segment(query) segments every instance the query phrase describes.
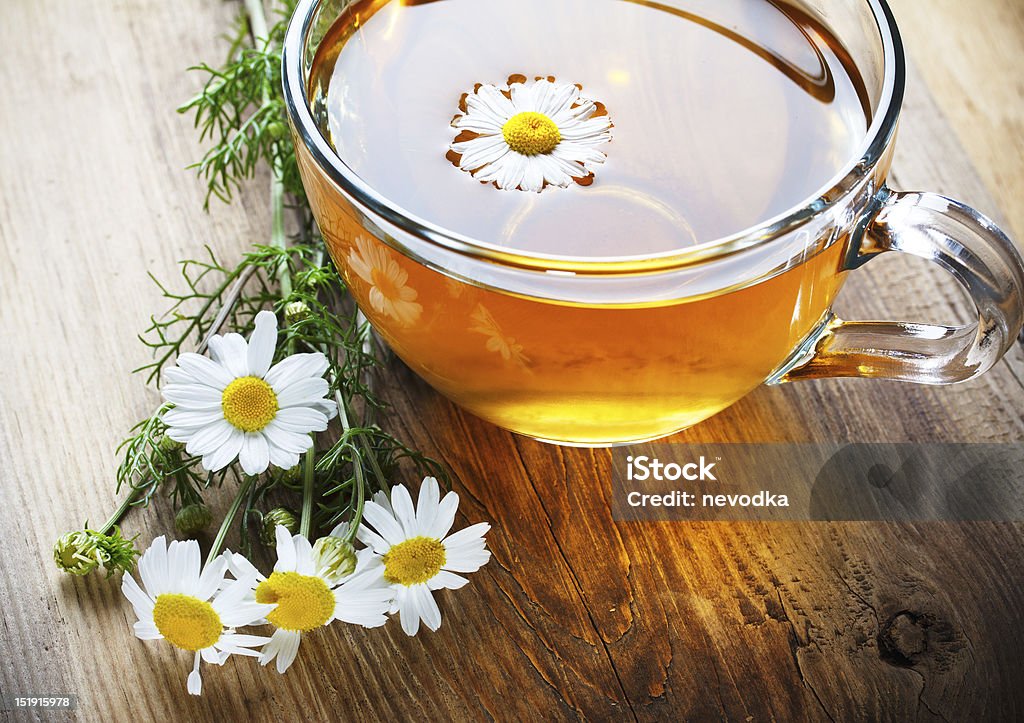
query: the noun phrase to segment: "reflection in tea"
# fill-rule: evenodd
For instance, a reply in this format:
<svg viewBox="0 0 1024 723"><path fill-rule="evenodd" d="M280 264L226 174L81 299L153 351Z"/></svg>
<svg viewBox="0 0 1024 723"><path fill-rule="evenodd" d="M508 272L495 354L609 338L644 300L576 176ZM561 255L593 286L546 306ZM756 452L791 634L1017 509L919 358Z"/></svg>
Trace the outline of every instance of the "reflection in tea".
<svg viewBox="0 0 1024 723"><path fill-rule="evenodd" d="M868 125L863 86L838 42L805 12L768 0L648 2L644 0L453 0L377 2L352 3L323 41L310 77L310 104L324 134L355 173L408 214L489 243L520 251L568 256L623 256L670 251L741 231L812 198L853 154ZM298 147L307 189L333 255L365 313L397 353L436 388L475 414L506 427L543 439L593 444L655 437L695 424L732 403L765 380L777 365L819 322L839 289L843 239L810 240L804 254L775 276L730 293L627 307L574 305L516 296L456 281L416 263L381 242ZM517 73L581 85L613 118L612 138L589 186L548 187L539 193L500 189L454 167L445 152L457 131L449 127L463 95L483 83L499 85Z"/></svg>

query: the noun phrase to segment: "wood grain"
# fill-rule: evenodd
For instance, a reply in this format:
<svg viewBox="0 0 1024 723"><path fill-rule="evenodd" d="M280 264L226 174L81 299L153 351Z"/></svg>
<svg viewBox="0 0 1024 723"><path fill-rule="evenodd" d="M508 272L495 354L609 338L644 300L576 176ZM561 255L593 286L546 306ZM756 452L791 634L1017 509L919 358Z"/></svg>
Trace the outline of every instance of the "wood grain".
<svg viewBox="0 0 1024 723"><path fill-rule="evenodd" d="M176 261L208 242L228 259L268 233L262 178L233 206L201 212L201 187L184 167L200 154L188 122L172 110L196 85L182 70L195 59L220 57L218 34L234 14L234 5L196 0L94 3L20 0L0 7L0 42L13 62L1 64L0 225L0 460L0 541L6 574L0 577L0 692L78 694L81 720L503 719L1006 720L1022 717L1024 697L1018 654L1024 642L1024 527L1012 524L746 524L612 523L608 451L560 449L517 438L462 413L394 362L381 377L394 408L386 423L400 436L450 464L462 497L459 524L488 519L494 559L465 589L440 596L445 623L439 632L406 639L396 624L371 632L337 626L309 638L286 677L241 660L206 672L203 698L183 696L188 661L163 646L140 643L130 635L130 610L113 581L61 577L48 557L55 537L112 507L113 450L126 429L157 402L129 372L145 355L132 338L161 303L145 272L169 277ZM994 67L1019 67L1024 33L1014 0L920 5L895 2L914 62L893 178L895 186L940 191L963 199L1021 230L1024 178L1016 154L998 151L1019 144L1024 88L980 82ZM965 385L935 388L853 380L809 382L761 390L680 437L678 441L1024 441L1024 352L1018 347L993 372ZM842 298L843 315L949 321L964 317L962 299L953 282L924 265L884 257L854 275ZM131 516L124 527L144 542L172 527L170 506L161 501ZM981 28L973 16L1018 19Z"/></svg>

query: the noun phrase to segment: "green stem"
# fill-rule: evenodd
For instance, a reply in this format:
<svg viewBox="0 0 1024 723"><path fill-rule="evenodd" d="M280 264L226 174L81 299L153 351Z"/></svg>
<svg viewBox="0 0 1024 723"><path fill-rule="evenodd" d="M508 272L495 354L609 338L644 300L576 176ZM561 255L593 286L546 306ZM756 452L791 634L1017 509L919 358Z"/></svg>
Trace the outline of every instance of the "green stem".
<svg viewBox="0 0 1024 723"><path fill-rule="evenodd" d="M356 536L357 531L360 525L365 501L365 480L361 463L358 459L360 455L358 449L351 445L354 454L353 461L353 468L356 481L356 488L357 502L351 519L348 533L345 538L346 542L352 543Z"/></svg>
<svg viewBox="0 0 1024 723"><path fill-rule="evenodd" d="M214 540L207 558L206 564L212 563L218 555L233 521L249 489L256 478L248 475L244 476L234 499L222 522L217 534Z"/></svg>
<svg viewBox="0 0 1024 723"><path fill-rule="evenodd" d="M300 534L309 539L311 534L313 501L314 473L315 452L313 447L305 453L304 464L303 493L301 514L300 521Z"/></svg>
<svg viewBox="0 0 1024 723"><path fill-rule="evenodd" d="M139 488L132 488L132 490L115 511L110 516L104 524L98 531L100 535L107 535L121 520L139 496Z"/></svg>

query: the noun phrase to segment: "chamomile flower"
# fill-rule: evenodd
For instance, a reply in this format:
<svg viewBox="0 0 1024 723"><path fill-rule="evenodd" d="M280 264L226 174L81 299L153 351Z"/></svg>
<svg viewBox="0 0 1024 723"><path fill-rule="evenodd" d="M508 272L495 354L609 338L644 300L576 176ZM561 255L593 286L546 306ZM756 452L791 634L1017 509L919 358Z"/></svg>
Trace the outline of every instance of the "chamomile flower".
<svg viewBox="0 0 1024 723"><path fill-rule="evenodd" d="M202 466L209 471L219 471L237 458L246 474L253 475L264 472L271 463L285 470L298 464L300 455L313 445L310 433L325 430L329 419L336 414L336 402L324 398L330 387L323 377L329 362L321 352L294 354L272 366L277 338L277 318L272 312L264 310L255 315L255 328L248 342L240 334L214 335L209 342L211 358L194 353L182 353L177 360L177 365L163 372L168 383L161 389L165 400L175 405L161 417L169 428L166 434L169 438L186 444L188 455L202 455Z"/></svg>
<svg viewBox="0 0 1024 723"><path fill-rule="evenodd" d="M236 555L231 562L232 574L251 581L250 597L257 603L276 605L266 620L277 628L260 653L260 662L263 666L276 659L277 672L284 673L295 659L303 634L327 625L336 620L373 628L385 624L392 597L392 591L375 576L364 572L372 557L368 550L358 556L353 572L348 575L347 555L333 554L319 546L316 550L303 535L292 535L281 525L276 530L278 560L271 575L264 578L242 555Z"/></svg>
<svg viewBox="0 0 1024 723"><path fill-rule="evenodd" d="M506 86L483 84L465 96L466 112L455 117L452 126L473 136L462 141L463 132L451 143L450 150L462 157L455 164L481 182L494 182L499 188L539 192L548 184L561 187L569 186L574 180L592 176L592 167L605 161L606 155L597 148L610 140L611 120L607 114L598 114L599 106L592 100L583 96L578 86L541 78L533 81L511 82Z"/></svg>
<svg viewBox="0 0 1024 723"><path fill-rule="evenodd" d="M404 327L412 326L419 318L423 310L422 305L416 301L419 293L407 284L408 273L399 263L389 249L379 242L370 241L361 236L355 238L354 247L348 256L348 265L359 278L369 286L368 298L371 308L378 313L394 320Z"/></svg>
<svg viewBox="0 0 1024 723"><path fill-rule="evenodd" d="M394 601L389 612L400 614L401 624L407 635L416 635L421 621L431 630L437 631L441 623L440 611L432 595L435 590L460 588L469 581L457 573L474 573L490 559L490 552L486 549L484 535L491 527L486 523L478 523L449 535L459 503L458 494L449 491L442 500L436 478L427 477L423 480L415 509L409 491L402 485L392 487L390 500L380 491L364 505L363 522L357 533L358 539L369 546L377 558L375 571L394 591Z"/></svg>
<svg viewBox="0 0 1024 723"><path fill-rule="evenodd" d="M128 573L123 578L122 591L133 607L138 620L134 625L134 633L140 640L165 639L173 646L194 653L193 668L187 679L187 691L193 695L201 694L200 660L221 666L231 654L258 656L259 652L253 648L266 644L270 638L235 633L234 628L255 624L272 612L274 605L259 603L247 598L255 579L246 577L224 583L229 558L223 555L201 569L199 544L195 540L166 542L164 536L155 538L138 563L142 587Z"/></svg>

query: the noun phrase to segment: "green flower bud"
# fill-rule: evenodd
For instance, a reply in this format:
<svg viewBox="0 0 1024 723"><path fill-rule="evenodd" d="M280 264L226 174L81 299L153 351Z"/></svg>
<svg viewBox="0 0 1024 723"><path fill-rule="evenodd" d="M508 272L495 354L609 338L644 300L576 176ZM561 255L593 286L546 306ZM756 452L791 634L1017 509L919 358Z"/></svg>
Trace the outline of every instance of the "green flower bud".
<svg viewBox="0 0 1024 723"><path fill-rule="evenodd" d="M102 557L95 537L86 531L80 530L67 533L60 537L56 543L53 552L54 560L59 569L70 574L82 576L89 574L101 564Z"/></svg>
<svg viewBox="0 0 1024 723"><path fill-rule="evenodd" d="M281 482L292 485L296 484L302 480L302 464L298 464L286 470L281 470L280 475Z"/></svg>
<svg viewBox="0 0 1024 723"><path fill-rule="evenodd" d="M273 121L267 125L266 131L273 140L281 140L288 134L288 126L283 121Z"/></svg>
<svg viewBox="0 0 1024 723"><path fill-rule="evenodd" d="M134 569L136 557L140 554L134 547L134 538L128 539L123 537L119 529L115 527L108 535L89 529L65 533L56 543L54 549L54 559L59 569L70 574L79 575L87 575L101 566L105 568L108 577L117 572L125 572Z"/></svg>
<svg viewBox="0 0 1024 723"><path fill-rule="evenodd" d="M180 450L185 446L181 443L171 438L166 434L162 434L157 443L158 448L165 453Z"/></svg>
<svg viewBox="0 0 1024 723"><path fill-rule="evenodd" d="M209 507L200 502L187 505L178 511L175 517L175 527L183 534L191 537L201 532L207 528L212 521L212 513Z"/></svg>
<svg viewBox="0 0 1024 723"><path fill-rule="evenodd" d="M302 301L293 301L285 305L284 311L286 320L288 324L295 324L311 316L311 311L306 303Z"/></svg>
<svg viewBox="0 0 1024 723"><path fill-rule="evenodd" d="M335 584L352 573L356 567L357 559L355 550L351 544L342 538L330 536L317 539L313 547L313 555L314 565L320 576L329 584Z"/></svg>
<svg viewBox="0 0 1024 723"><path fill-rule="evenodd" d="M272 547L276 544L276 527L280 525L284 527L293 535L297 533L299 526L299 516L292 510L285 507L277 507L267 512L263 518L263 525L260 534L260 538L265 546Z"/></svg>

